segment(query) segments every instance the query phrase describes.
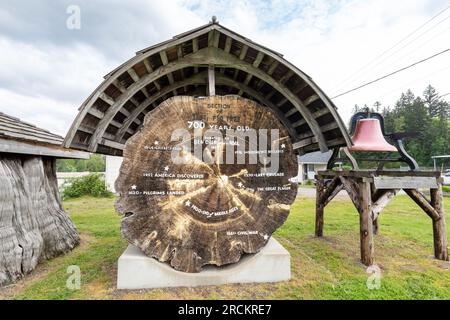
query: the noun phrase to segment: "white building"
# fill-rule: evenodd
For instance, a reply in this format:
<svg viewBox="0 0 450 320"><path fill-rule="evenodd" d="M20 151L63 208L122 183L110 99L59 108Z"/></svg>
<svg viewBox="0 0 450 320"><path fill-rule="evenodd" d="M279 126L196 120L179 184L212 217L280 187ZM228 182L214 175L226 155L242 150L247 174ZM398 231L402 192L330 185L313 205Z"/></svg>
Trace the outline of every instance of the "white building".
<svg viewBox="0 0 450 320"><path fill-rule="evenodd" d="M302 183L307 180L314 180L314 177L317 172L326 169L326 165L332 154L332 151L325 152L327 153L315 152L311 153L298 157L298 164L299 168L297 177L293 179L295 182Z"/></svg>
<svg viewBox="0 0 450 320"><path fill-rule="evenodd" d="M115 156L111 156L107 155L106 159L105 180L108 190L115 193L115 191L114 184L119 175L119 171L123 160L123 157Z"/></svg>

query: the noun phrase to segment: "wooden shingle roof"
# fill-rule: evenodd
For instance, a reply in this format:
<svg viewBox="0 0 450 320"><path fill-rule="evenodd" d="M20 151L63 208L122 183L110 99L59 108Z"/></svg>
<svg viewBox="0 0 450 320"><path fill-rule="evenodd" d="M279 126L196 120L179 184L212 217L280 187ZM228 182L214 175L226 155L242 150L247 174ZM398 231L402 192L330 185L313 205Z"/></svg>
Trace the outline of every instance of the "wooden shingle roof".
<svg viewBox="0 0 450 320"><path fill-rule="evenodd" d="M29 123L23 121L18 118L10 116L0 112L0 153L8 153L25 154L38 155L62 158L75 158L86 159L90 156L88 153L78 151L62 147L63 137Z"/></svg>
<svg viewBox="0 0 450 320"><path fill-rule="evenodd" d="M17 139L21 140L44 143L47 144L61 145L63 141L63 137L52 133L47 130L37 127L34 125L23 121L18 118L10 116L0 112L0 137L5 138Z"/></svg>

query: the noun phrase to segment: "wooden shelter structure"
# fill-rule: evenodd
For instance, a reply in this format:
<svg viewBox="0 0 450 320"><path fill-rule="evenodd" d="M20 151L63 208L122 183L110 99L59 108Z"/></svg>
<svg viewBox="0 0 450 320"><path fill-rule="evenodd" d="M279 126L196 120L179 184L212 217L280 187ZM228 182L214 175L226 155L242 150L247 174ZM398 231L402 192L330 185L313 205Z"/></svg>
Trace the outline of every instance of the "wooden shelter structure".
<svg viewBox="0 0 450 320"><path fill-rule="evenodd" d="M316 177L317 181L316 214L316 228L315 232L317 237L323 237L324 215L324 209L335 196L343 189L348 193L360 216L360 236L361 260L364 264L369 266L374 263L374 235L378 233L379 227L379 215L395 195L402 189L431 219L433 226L434 254L437 259L448 260L448 244L442 192L442 180L440 171L429 172L420 170L417 162L406 152L402 139L416 135L408 133L394 133L389 135L385 132L383 115L375 113L356 113L351 120L351 132L354 145L350 150L376 153L397 151L400 156L391 158L385 156L375 160L379 161L377 169L360 170L357 161L347 148L342 148L353 167L353 171L333 171L334 164L339 154L339 147L335 149L327 165L328 170L319 172ZM404 162L408 164L410 171L383 170L385 162ZM422 189L428 189L430 193L430 200L423 194ZM374 157L361 159L373 161ZM386 138L394 144L388 142Z"/></svg>
<svg viewBox="0 0 450 320"><path fill-rule="evenodd" d="M324 219L324 209L341 190L345 190L349 195L359 214L361 262L368 266L374 264L374 236L379 230L379 217L382 211L400 190L404 190L409 197L431 218L433 228L434 250L434 255L436 259L448 261L448 243L442 193L442 179L439 172L409 171L333 171L329 170L319 172L316 177L317 181L316 216L315 233L317 237L323 237ZM428 189L430 193L430 201L424 194L420 189Z"/></svg>
<svg viewBox="0 0 450 320"><path fill-rule="evenodd" d="M208 24L176 36L172 39L137 52L135 56L105 76L104 80L82 105L64 141L65 147L115 156L123 155L124 159L116 185L120 195L115 209L123 214L122 231L126 239L148 255L170 263L176 269L188 272L198 272L204 264L220 265L237 262L242 254L257 252L265 245L273 231L284 222L297 193L297 185L288 180L298 174L295 153L302 154L319 150L325 152L332 148L351 145L350 139L333 103L309 76L284 59L282 55L222 26L214 18ZM242 125L254 129L280 129L283 145L283 155L282 176L269 178L256 175L261 166L207 165L203 162L181 167L173 166L167 154L150 148L152 142L170 149L170 132L186 126L187 121L196 122L200 113L207 113L208 125L227 126L236 119L240 119ZM206 172L204 179L186 179L154 178L161 175L157 170L175 175L181 172ZM171 197L174 186L183 196ZM247 170L257 178L243 178ZM277 190L268 195L265 189ZM202 217L218 215L218 219Z"/></svg>
<svg viewBox="0 0 450 320"><path fill-rule="evenodd" d="M351 142L345 127L340 118L333 103L309 76L284 59L282 55L261 45L255 43L241 35L226 28L214 20L208 24L176 36L172 39L137 52L135 56L105 76L105 79L80 107L79 112L65 139L64 145L67 147L110 155L122 155L125 142L138 131L142 124L145 115L165 100L174 96L238 95L255 101L273 110L289 133L296 151L301 154L319 150L323 152L337 146L350 146Z"/></svg>
<svg viewBox="0 0 450 320"><path fill-rule="evenodd" d="M68 251L78 244L79 236L67 213L62 206L58 189L55 164L56 158L72 158L87 159L90 154L61 147L63 138L48 131L22 121L0 112L0 286L15 281L35 268L40 260L51 258Z"/></svg>

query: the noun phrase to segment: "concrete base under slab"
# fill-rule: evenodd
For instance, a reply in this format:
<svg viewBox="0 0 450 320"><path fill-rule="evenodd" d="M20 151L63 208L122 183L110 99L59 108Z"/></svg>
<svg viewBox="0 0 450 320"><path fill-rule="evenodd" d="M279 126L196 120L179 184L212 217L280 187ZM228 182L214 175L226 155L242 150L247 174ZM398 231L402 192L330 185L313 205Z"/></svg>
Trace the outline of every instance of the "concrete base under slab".
<svg viewBox="0 0 450 320"><path fill-rule="evenodd" d="M243 256L239 262L235 264L220 267L210 266L205 266L200 273L188 273L177 271L165 263L162 263L153 258L148 257L133 245L129 245L121 256L118 261L117 289L137 289L171 287L189 287L238 283L254 283L287 281L291 278L290 263L290 254L281 244L272 237L259 253Z"/></svg>

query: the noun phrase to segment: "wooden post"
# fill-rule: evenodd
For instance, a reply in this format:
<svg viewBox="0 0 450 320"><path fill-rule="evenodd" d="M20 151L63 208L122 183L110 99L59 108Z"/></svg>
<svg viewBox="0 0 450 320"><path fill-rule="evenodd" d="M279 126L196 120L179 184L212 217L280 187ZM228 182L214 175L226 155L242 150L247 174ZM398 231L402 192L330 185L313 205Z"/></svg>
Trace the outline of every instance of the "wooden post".
<svg viewBox="0 0 450 320"><path fill-rule="evenodd" d="M448 246L446 230L446 225L443 205L442 200L442 186L440 182L437 189L430 189L431 199L431 205L439 215L439 219L433 219L433 226L434 248L434 253L436 258L442 260L447 261L449 260L448 251Z"/></svg>
<svg viewBox="0 0 450 320"><path fill-rule="evenodd" d="M371 195L370 182L364 181L359 183L359 192L361 201L360 206L360 236L361 258L362 263L368 266L373 265L374 256L373 233L373 222L371 214Z"/></svg>
<svg viewBox="0 0 450 320"><path fill-rule="evenodd" d="M388 204L397 193L398 191L395 189L382 190L378 190L374 192L375 186L371 184L372 191L371 195L372 205L371 207L373 223L373 232L375 235L379 233L380 228L379 227L379 215L381 212Z"/></svg>
<svg viewBox="0 0 450 320"><path fill-rule="evenodd" d="M215 69L214 65L209 65L208 68L208 90L209 96L214 96L215 94Z"/></svg>
<svg viewBox="0 0 450 320"><path fill-rule="evenodd" d="M324 192L325 185L324 184L324 180L322 176L317 176L316 187L316 214L315 229L315 233L316 237L322 237L323 235L324 213L324 205L322 201Z"/></svg>
<svg viewBox="0 0 450 320"><path fill-rule="evenodd" d="M416 189L404 189L404 190L413 200L416 204L420 206L425 213L434 221L441 219L439 214L435 209L433 205L429 203L425 196L418 190ZM436 194L436 193L438 189L430 189L430 194L434 194L433 198L436 203L442 200L436 199L436 198L440 196ZM435 206L439 204L435 203Z"/></svg>
<svg viewBox="0 0 450 320"><path fill-rule="evenodd" d="M378 234L379 230L379 222L378 217L374 219L373 222L373 234L376 235Z"/></svg>
<svg viewBox="0 0 450 320"><path fill-rule="evenodd" d="M373 211L374 202L376 201L376 197L377 191L373 182L370 184L371 192L371 205L373 224L373 234L376 235L378 234L379 230L379 223L378 216L375 216L374 212Z"/></svg>
<svg viewBox="0 0 450 320"><path fill-rule="evenodd" d="M374 234L379 231L379 215L393 197L402 189L433 221L434 249L435 257L445 261L449 260L445 217L442 196L442 181L439 181L440 172L419 172L390 171L380 172L351 170L353 171L335 171L327 170L318 173L316 208L316 236L322 236L323 226L323 209L343 187L350 197L360 216L360 246L362 263L369 266L374 264ZM418 188L430 188L431 200L428 200ZM331 182L325 185L324 180L333 178ZM342 184L334 183L336 176Z"/></svg>

